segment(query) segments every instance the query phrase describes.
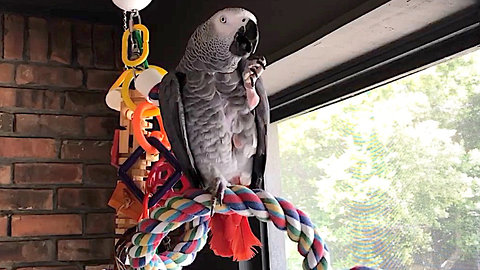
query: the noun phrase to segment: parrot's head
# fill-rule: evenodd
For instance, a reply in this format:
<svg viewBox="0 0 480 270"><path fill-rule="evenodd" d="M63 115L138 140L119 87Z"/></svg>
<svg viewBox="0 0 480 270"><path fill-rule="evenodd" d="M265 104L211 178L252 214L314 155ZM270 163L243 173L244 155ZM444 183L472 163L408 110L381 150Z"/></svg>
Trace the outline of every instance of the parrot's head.
<svg viewBox="0 0 480 270"><path fill-rule="evenodd" d="M249 56L254 53L258 43L259 35L256 17L250 12L241 8L228 8L215 13L209 20L213 33L221 39L227 40L229 45L228 49L233 55L241 57Z"/></svg>
<svg viewBox="0 0 480 270"><path fill-rule="evenodd" d="M184 62L180 65L186 69L191 69L216 72L231 72L236 69L241 59L247 58L255 52L259 39L259 35L256 17L250 12L241 8L227 8L217 12L204 23L198 27L190 39L187 49L187 53L184 57ZM199 59L203 65L198 62L192 64L191 59Z"/></svg>

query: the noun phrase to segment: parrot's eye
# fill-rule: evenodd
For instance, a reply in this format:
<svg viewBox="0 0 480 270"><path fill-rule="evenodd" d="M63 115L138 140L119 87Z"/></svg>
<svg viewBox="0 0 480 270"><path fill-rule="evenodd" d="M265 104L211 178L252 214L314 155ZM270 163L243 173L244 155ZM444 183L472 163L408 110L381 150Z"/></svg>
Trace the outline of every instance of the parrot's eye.
<svg viewBox="0 0 480 270"><path fill-rule="evenodd" d="M242 22L245 22L246 20L246 18L244 18L243 17Z"/></svg>
<svg viewBox="0 0 480 270"><path fill-rule="evenodd" d="M220 19L220 22L225 23L227 22L226 18L222 16Z"/></svg>

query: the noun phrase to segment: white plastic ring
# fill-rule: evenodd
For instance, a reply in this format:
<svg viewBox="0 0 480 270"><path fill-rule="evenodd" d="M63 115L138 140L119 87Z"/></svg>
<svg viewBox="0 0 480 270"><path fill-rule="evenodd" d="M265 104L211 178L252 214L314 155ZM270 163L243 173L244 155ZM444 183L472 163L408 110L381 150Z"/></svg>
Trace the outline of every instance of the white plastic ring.
<svg viewBox="0 0 480 270"><path fill-rule="evenodd" d="M135 80L135 86L136 90L140 92L147 99L152 88L156 85L162 81L163 75L153 68L149 68L144 71L140 74L139 74Z"/></svg>

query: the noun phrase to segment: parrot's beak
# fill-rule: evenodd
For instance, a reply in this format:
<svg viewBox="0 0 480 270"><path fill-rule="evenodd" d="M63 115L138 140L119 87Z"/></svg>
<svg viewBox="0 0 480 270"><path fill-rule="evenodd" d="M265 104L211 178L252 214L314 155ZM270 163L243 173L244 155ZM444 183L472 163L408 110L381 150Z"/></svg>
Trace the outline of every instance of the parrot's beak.
<svg viewBox="0 0 480 270"><path fill-rule="evenodd" d="M253 54L255 51L258 43L258 39L259 35L257 24L253 21L249 20L246 25L241 27L237 32L235 36L234 42L230 45L230 51L235 55L243 57L249 54Z"/></svg>

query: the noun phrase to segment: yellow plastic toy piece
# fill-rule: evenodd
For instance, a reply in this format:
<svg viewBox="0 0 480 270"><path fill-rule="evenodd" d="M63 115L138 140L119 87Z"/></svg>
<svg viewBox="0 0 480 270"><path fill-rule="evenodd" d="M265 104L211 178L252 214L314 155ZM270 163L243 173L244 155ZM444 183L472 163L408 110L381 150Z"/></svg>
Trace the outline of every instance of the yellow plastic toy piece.
<svg viewBox="0 0 480 270"><path fill-rule="evenodd" d="M125 80L127 73L131 70L125 70L118 78L115 82L110 88L110 90L112 90L116 88L120 87Z"/></svg>
<svg viewBox="0 0 480 270"><path fill-rule="evenodd" d="M164 69L160 67L153 65L149 65L149 68L153 68L157 70L162 76L162 77L166 75L168 72Z"/></svg>
<svg viewBox="0 0 480 270"><path fill-rule="evenodd" d="M128 39L130 35L131 34L129 29L128 29L123 33L122 42L122 60L124 64L128 66L133 67L137 66L141 64L147 59L149 52L149 32L147 28L147 27L142 24L136 24L132 26L134 31L138 30L142 32L143 36L143 50L142 54L139 58L134 60L130 60L128 57Z"/></svg>
<svg viewBox="0 0 480 270"><path fill-rule="evenodd" d="M128 69L119 77L122 77L125 73L125 77L122 84L121 95L124 102L127 107L133 111L137 108L137 106L132 100L130 96L130 92L129 87L134 77L134 74L133 69ZM160 114L160 112L158 108L153 108L155 109L146 110L143 115L146 117L150 117L155 116ZM152 68L156 70L163 76L168 72L162 68L158 67L159 66L150 65L149 68ZM137 72L141 73L141 70Z"/></svg>

